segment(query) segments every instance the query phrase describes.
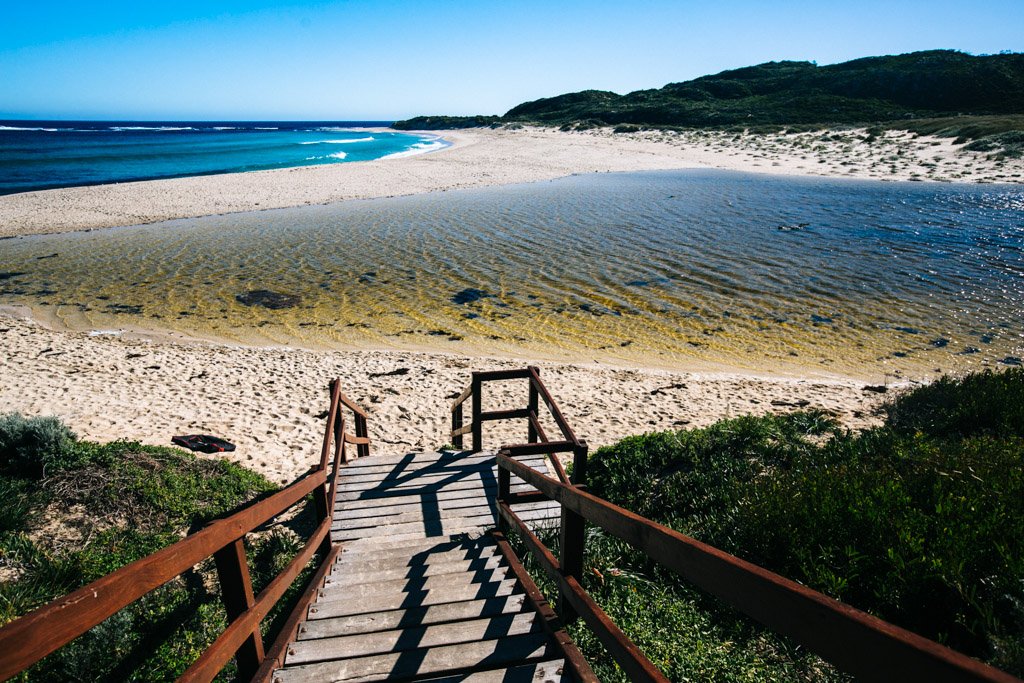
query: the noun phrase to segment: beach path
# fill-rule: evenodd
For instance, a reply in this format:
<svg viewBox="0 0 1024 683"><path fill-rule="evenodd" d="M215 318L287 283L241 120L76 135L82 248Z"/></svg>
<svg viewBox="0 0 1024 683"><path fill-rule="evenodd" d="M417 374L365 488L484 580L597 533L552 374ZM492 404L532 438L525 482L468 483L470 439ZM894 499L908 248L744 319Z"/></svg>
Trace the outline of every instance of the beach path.
<svg viewBox="0 0 1024 683"><path fill-rule="evenodd" d="M538 590L524 573L516 572L502 551L503 536L491 532L497 526L495 496L499 481L494 452L444 451L437 453L411 453L360 458L340 467L333 514L332 541L342 544L342 552L321 585L293 642L287 647L284 665L273 674L274 683L354 680L363 681L420 679L490 681L570 681L555 636L565 636L551 628L550 607L537 608ZM559 506L553 500L519 505L516 511L534 527L558 525ZM543 455L521 458L521 462L550 476ZM534 489L513 476L511 492L528 492Z"/></svg>

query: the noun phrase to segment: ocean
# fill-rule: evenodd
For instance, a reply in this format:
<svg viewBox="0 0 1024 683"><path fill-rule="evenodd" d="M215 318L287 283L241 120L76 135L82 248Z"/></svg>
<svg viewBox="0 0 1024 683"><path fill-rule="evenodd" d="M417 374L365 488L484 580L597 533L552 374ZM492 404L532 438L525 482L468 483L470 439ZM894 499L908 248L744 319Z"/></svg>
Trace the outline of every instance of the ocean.
<svg viewBox="0 0 1024 683"><path fill-rule="evenodd" d="M446 145L434 136L365 130L386 127L390 122L359 121L283 122L238 122L26 121L0 121L0 194L64 187L360 161L428 152Z"/></svg>
<svg viewBox="0 0 1024 683"><path fill-rule="evenodd" d="M153 329L247 344L329 348L398 348L677 368L705 366L769 372L814 368L882 381L887 374L918 375L1024 364L1024 189L1016 185L893 183L697 170L580 175L554 181L179 220L145 226L0 241L0 304L27 304L42 318L81 330Z"/></svg>

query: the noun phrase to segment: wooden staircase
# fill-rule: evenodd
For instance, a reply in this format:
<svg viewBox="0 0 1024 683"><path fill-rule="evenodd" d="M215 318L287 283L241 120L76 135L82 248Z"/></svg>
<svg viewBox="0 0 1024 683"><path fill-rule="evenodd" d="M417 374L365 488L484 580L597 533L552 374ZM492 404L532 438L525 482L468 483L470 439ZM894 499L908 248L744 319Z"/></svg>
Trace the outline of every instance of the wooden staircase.
<svg viewBox="0 0 1024 683"><path fill-rule="evenodd" d="M444 452L358 459L340 468L331 535L343 548L286 651L284 666L273 673L274 682L411 680L528 681L576 680L566 669L562 646L552 631L561 629L550 614L544 615L527 593L537 590L528 577L518 577L500 547L500 537L490 533L497 525L495 498L498 483L494 453ZM559 505L551 500L521 505L520 512L535 527L558 523ZM550 475L544 456L521 458L522 463ZM521 481L512 485L513 491L528 492L534 489Z"/></svg>

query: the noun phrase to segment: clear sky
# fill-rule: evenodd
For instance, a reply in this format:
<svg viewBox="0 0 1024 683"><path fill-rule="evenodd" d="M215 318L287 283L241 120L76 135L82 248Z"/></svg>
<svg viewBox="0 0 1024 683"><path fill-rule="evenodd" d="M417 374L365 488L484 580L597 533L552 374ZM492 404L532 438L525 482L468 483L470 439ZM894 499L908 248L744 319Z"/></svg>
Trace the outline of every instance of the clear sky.
<svg viewBox="0 0 1024 683"><path fill-rule="evenodd" d="M975 54L1024 50L1024 0L860 0L853 2L814 0L795 2L682 0L618 2L563 0L390 1L285 2L268 0L226 0L29 2L4 0L0 8L0 118L390 120L420 114L498 114L523 101L590 88L627 92L771 60L811 60L823 65L859 57L938 48L958 49Z"/></svg>

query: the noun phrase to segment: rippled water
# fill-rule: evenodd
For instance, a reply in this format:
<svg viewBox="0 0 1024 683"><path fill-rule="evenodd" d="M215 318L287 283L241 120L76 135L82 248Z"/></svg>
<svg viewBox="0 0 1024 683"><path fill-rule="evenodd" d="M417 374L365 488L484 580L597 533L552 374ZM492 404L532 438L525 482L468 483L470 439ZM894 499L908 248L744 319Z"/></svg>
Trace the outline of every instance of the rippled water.
<svg viewBox="0 0 1024 683"><path fill-rule="evenodd" d="M308 346L421 348L683 367L705 362L755 370L815 367L872 376L898 370L917 373L1019 363L1024 339L1024 188L1013 186L926 185L775 177L711 171L585 175L544 183L185 220L152 226L2 241L0 303L25 303L76 328L164 328L252 343L278 343ZM237 297L262 290L298 297L297 306L275 309L245 304Z"/></svg>

